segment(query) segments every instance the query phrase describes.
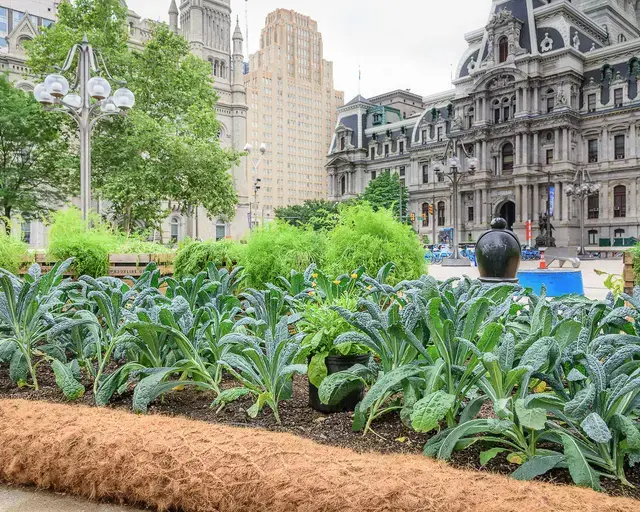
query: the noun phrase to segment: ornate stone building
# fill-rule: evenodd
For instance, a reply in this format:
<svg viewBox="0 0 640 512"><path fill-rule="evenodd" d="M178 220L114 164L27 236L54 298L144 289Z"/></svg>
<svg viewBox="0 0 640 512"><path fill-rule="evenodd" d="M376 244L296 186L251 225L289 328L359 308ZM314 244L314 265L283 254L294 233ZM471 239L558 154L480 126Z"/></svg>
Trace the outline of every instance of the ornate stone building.
<svg viewBox="0 0 640 512"><path fill-rule="evenodd" d="M217 117L220 123L220 137L223 146L242 150L246 143L247 104L243 73L243 35L237 22L233 34L230 0L182 0L179 9L175 0L171 0L169 12L170 27L188 41L194 54L210 62L215 89L220 97L216 107ZM32 91L37 80L26 66L26 56L23 46L24 41L35 37L41 28L55 22L58 5L66 0L0 0L0 73L7 73L17 86L27 91ZM208 219L205 210L201 208L189 215L183 215L175 209L166 220L160 238L164 242L181 240L188 236L201 239L240 238L249 230L249 191L247 177L247 159L243 158L240 165L232 169L234 181L239 200L236 217L231 221L224 219ZM150 36L154 22L141 18L135 11L129 10L128 21L131 46L140 49ZM34 247L46 246L46 228L40 221L22 225L24 235ZM99 211L101 205L96 202L93 206Z"/></svg>
<svg viewBox="0 0 640 512"><path fill-rule="evenodd" d="M442 161L449 139L461 141L467 152L480 160L476 175L463 178L459 193L459 240L474 240L487 228L492 217L503 216L524 242L526 220L533 220L535 228L540 214L546 211L548 175L552 181L551 198L552 221L558 245L577 245L580 239L578 202L565 194L577 170L587 168L593 180L603 185L599 193L587 199L584 212L589 246L639 236L638 194L640 144L637 115L640 110L638 79L640 72L640 2L625 0L492 0L489 20L485 27L465 35L469 47L460 60L451 91L425 98L399 91L370 99L358 97L338 110L338 123L327 161L330 199L341 200L360 194L377 174L386 168L399 173L409 191L409 210L416 214L416 230L431 236L444 227L453 227L450 181L438 179L433 171L434 163ZM467 165L464 151L458 151L462 166ZM423 217L433 203L435 215Z"/></svg>

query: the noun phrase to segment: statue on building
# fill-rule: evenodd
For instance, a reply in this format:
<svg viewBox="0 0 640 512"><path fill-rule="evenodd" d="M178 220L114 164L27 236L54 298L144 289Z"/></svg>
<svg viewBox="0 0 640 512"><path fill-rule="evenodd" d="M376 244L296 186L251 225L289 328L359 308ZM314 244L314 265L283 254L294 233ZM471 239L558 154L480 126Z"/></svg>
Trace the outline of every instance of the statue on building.
<svg viewBox="0 0 640 512"><path fill-rule="evenodd" d="M553 236L554 226L550 222L548 218L547 213L543 213L539 215L539 235L536 239L536 247L556 247L555 240Z"/></svg>

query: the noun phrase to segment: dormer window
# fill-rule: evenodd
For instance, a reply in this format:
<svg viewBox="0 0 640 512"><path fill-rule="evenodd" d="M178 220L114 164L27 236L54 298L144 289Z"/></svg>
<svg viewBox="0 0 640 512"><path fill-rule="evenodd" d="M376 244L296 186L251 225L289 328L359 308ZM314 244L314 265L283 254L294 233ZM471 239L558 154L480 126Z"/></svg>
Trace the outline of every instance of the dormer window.
<svg viewBox="0 0 640 512"><path fill-rule="evenodd" d="M508 40L506 36L503 36L499 41L498 46L499 44L499 62L501 63L506 62L506 61L508 57Z"/></svg>
<svg viewBox="0 0 640 512"><path fill-rule="evenodd" d="M341 151L344 151L346 148L346 137L344 136L342 136L340 140L342 141L340 143Z"/></svg>
<svg viewBox="0 0 640 512"><path fill-rule="evenodd" d="M382 122L383 117L381 113L375 113L373 116L373 121L374 125L378 125L383 123Z"/></svg>

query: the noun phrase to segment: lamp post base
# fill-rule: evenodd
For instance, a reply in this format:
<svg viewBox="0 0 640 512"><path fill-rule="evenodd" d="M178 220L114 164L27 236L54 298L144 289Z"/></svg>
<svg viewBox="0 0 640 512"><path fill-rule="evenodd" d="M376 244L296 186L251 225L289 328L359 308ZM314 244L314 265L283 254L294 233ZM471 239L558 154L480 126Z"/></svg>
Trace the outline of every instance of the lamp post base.
<svg viewBox="0 0 640 512"><path fill-rule="evenodd" d="M442 265L444 267L470 267L471 263L469 259L465 258L461 258L457 259L453 258L447 258L443 260Z"/></svg>

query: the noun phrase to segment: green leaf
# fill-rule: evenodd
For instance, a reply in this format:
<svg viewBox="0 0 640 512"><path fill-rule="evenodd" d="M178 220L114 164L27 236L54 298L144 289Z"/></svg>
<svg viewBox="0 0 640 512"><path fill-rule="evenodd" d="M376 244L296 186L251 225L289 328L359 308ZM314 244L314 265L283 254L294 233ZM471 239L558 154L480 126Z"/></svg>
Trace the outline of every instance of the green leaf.
<svg viewBox="0 0 640 512"><path fill-rule="evenodd" d="M501 398L494 401L494 411L497 417L501 419L506 419L510 417L511 413L510 406L512 398L510 397L506 398Z"/></svg>
<svg viewBox="0 0 640 512"><path fill-rule="evenodd" d="M323 381L328 375L328 371L326 365L326 358L330 352L327 351L316 354L311 358L308 369L308 377L310 382L317 388L319 388Z"/></svg>
<svg viewBox="0 0 640 512"><path fill-rule="evenodd" d="M495 447L480 453L480 462L481 466L484 466L491 460L501 453L502 453L508 450L504 448Z"/></svg>
<svg viewBox="0 0 640 512"><path fill-rule="evenodd" d="M452 429L442 443L437 453L437 458L444 460L449 460L458 442L465 436L473 436L478 433L489 432L499 433L507 428L507 424L491 419L475 419L460 425Z"/></svg>
<svg viewBox="0 0 640 512"><path fill-rule="evenodd" d="M162 381L172 373L176 371L175 368L161 368L156 370L148 376L142 379L136 386L134 390L132 406L135 413L146 413L149 405L153 400L162 394L179 385L185 384L182 382L171 382L169 388L162 385Z"/></svg>
<svg viewBox="0 0 640 512"><path fill-rule="evenodd" d="M438 427L440 422L455 403L455 396L441 390L434 393L429 394L414 404L413 411L411 418L411 423L414 429L418 432L428 432Z"/></svg>
<svg viewBox="0 0 640 512"><path fill-rule="evenodd" d="M352 425L352 431L357 432L361 431L365 425L367 420L367 416L361 408L361 402L356 405L354 413L354 417Z"/></svg>
<svg viewBox="0 0 640 512"><path fill-rule="evenodd" d="M21 350L15 350L11 359L9 373L11 381L21 387L27 384L28 367L27 360Z"/></svg>
<svg viewBox="0 0 640 512"><path fill-rule="evenodd" d="M615 427L626 439L629 449L635 451L640 450L640 431L633 421L629 417L620 414L616 414L613 419L613 423Z"/></svg>
<svg viewBox="0 0 640 512"><path fill-rule="evenodd" d="M259 394L256 401L247 411L247 415L251 418L256 418L262 409L264 405L267 401L271 399L271 393L267 392Z"/></svg>
<svg viewBox="0 0 640 512"><path fill-rule="evenodd" d="M585 455L580 448L576 440L568 434L562 433L561 436L564 449L564 453L570 474L575 484L584 487L589 487L597 491L601 490L599 478L595 471L591 468Z"/></svg>
<svg viewBox="0 0 640 512"><path fill-rule="evenodd" d="M546 473L555 467L565 459L564 455L559 454L555 455L535 456L527 461L511 474L510 476L517 480L530 480Z"/></svg>
<svg viewBox="0 0 640 512"><path fill-rule="evenodd" d="M85 387L74 378L71 368L58 360L52 360L52 367L55 377L56 383L63 393L66 398L70 400L76 400L85 394Z"/></svg>
<svg viewBox="0 0 640 512"><path fill-rule="evenodd" d="M598 443L604 444L611 440L612 435L606 423L598 413L594 412L586 417L581 424L581 427L586 434L593 440Z"/></svg>
<svg viewBox="0 0 640 512"><path fill-rule="evenodd" d="M603 366L600 362L595 356L591 355L587 355L585 358L584 363L591 381L594 385L596 391L601 392L606 390L607 382L607 376Z"/></svg>
<svg viewBox="0 0 640 512"><path fill-rule="evenodd" d="M567 376L567 381L570 382L579 382L587 379L587 377L581 372L576 368L572 368L568 375Z"/></svg>
<svg viewBox="0 0 640 512"><path fill-rule="evenodd" d="M579 421L586 417L590 410L595 400L596 392L593 384L589 384L587 387L577 392L574 398L565 404L564 411L567 417L575 421Z"/></svg>
<svg viewBox="0 0 640 512"><path fill-rule="evenodd" d="M422 367L405 365L395 369L386 374L371 387L362 401L360 409L363 412L368 410L374 403L396 387L405 379L412 377L423 371Z"/></svg>
<svg viewBox="0 0 640 512"><path fill-rule="evenodd" d="M339 402L345 397L357 389L362 388L364 383L364 379L368 378L371 374L370 369L362 365L355 365L348 370L329 375L322 382L318 390L318 395L321 402L328 405L333 405Z"/></svg>
<svg viewBox="0 0 640 512"><path fill-rule="evenodd" d="M488 397L482 396L470 401L467 405L466 405L459 418L459 424L462 424L472 420L475 418L486 401Z"/></svg>
<svg viewBox="0 0 640 512"><path fill-rule="evenodd" d="M519 421L522 426L535 430L544 430L546 425L547 415L546 410L541 408L527 408L524 399L517 399L515 402L515 410Z"/></svg>
<svg viewBox="0 0 640 512"><path fill-rule="evenodd" d="M228 404L233 402L247 395L251 394L251 390L247 388L243 387L238 387L234 388L230 388L222 391L216 398L212 403L211 407L223 407Z"/></svg>
<svg viewBox="0 0 640 512"><path fill-rule="evenodd" d="M6 363L10 362L12 358L14 353L18 348L17 344L10 340L0 340L0 363Z"/></svg>
<svg viewBox="0 0 640 512"><path fill-rule="evenodd" d="M530 366L534 372L542 370L549 367L552 367L559 356L560 352L557 341L553 338L547 337L539 339L530 346L523 355L519 363L520 366Z"/></svg>

